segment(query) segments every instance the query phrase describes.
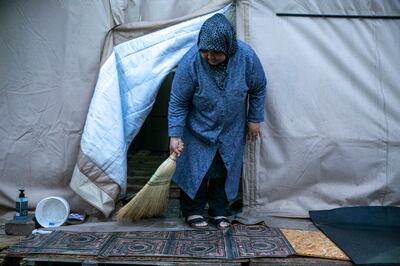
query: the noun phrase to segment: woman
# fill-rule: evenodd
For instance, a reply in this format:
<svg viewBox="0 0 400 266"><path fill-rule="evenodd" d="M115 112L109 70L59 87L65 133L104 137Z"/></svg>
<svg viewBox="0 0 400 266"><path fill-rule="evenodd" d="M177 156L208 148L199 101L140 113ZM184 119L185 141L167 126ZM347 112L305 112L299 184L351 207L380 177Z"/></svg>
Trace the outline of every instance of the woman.
<svg viewBox="0 0 400 266"><path fill-rule="evenodd" d="M187 52L179 64L173 81L170 98L168 119L169 123L170 151L178 153L177 168L172 180L181 188L180 200L182 213L189 225L196 228L206 228L208 224L203 215L204 206L208 203L209 207L208 211L210 222L214 224L220 229L228 228L230 224L226 217L228 202L236 197L239 186L244 146L246 138L246 124L250 139L253 140L260 135L260 124L264 119L264 108L266 80L262 66L255 52L246 44L236 39L235 29L223 15L216 14L204 22L200 30L197 44ZM180 147L184 143L184 151Z"/></svg>

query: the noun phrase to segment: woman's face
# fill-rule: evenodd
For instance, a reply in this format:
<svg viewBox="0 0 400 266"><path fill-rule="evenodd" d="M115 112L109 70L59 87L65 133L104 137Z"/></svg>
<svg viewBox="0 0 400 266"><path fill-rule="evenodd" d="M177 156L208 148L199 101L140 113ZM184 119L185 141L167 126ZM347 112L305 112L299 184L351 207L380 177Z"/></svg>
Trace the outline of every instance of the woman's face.
<svg viewBox="0 0 400 266"><path fill-rule="evenodd" d="M208 64L213 65L218 65L222 63L226 60L226 55L222 52L209 51L205 50L200 50L200 53L202 57Z"/></svg>

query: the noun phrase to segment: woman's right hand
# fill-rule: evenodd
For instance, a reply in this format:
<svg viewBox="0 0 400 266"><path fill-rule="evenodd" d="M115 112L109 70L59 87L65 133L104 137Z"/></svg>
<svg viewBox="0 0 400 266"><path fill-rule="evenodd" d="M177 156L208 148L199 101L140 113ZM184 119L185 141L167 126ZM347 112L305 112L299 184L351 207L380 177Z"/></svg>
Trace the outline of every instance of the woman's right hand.
<svg viewBox="0 0 400 266"><path fill-rule="evenodd" d="M169 145L170 153L171 155L174 151L176 153L178 157L180 156L183 151L184 147L183 146L183 142L181 138L179 137L170 137Z"/></svg>

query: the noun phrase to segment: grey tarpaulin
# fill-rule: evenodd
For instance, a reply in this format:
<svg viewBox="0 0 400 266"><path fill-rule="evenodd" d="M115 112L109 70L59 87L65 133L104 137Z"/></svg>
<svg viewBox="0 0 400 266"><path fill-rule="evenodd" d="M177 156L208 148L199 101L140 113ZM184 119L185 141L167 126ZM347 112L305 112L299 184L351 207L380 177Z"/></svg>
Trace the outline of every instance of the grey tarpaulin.
<svg viewBox="0 0 400 266"><path fill-rule="evenodd" d="M280 1L237 1L237 20L239 36L252 45L260 56L268 77L266 112L266 123L262 125L263 137L259 142L247 146L244 171L244 200L247 217L262 217L268 215L303 217L308 216L308 210L328 209L341 206L370 205L400 205L400 79L400 19L323 18L278 16L275 13L350 15L400 16L400 1L303 1L285 0Z"/></svg>

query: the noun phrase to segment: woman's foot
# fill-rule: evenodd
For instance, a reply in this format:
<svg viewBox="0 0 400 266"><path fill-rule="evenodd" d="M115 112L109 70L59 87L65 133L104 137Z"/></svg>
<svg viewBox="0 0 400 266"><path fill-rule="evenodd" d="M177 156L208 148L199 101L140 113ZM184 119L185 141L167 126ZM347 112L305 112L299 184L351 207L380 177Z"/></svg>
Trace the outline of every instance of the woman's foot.
<svg viewBox="0 0 400 266"><path fill-rule="evenodd" d="M216 226L217 228L221 230L229 228L231 225L229 220L224 216L218 216L214 217L210 217L210 222Z"/></svg>
<svg viewBox="0 0 400 266"><path fill-rule="evenodd" d="M187 224L193 228L206 228L208 227L208 223L205 220L203 216L199 215L191 215L186 218L186 222L189 223Z"/></svg>

